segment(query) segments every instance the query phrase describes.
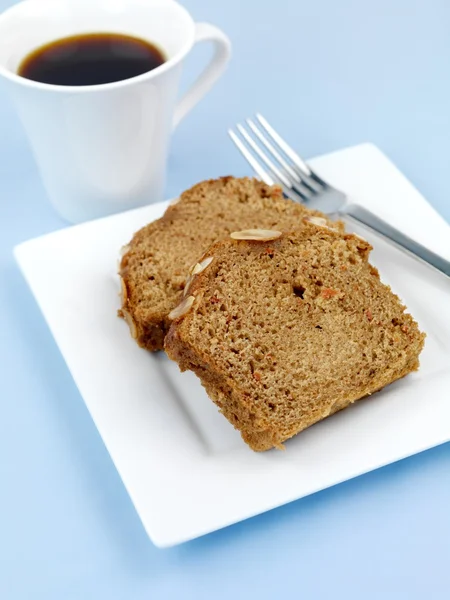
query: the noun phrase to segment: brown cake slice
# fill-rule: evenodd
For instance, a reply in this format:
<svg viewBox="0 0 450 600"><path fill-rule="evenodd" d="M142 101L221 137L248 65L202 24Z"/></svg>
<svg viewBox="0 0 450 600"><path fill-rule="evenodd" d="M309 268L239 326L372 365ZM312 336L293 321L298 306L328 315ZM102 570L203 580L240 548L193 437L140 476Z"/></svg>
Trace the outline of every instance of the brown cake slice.
<svg viewBox="0 0 450 600"><path fill-rule="evenodd" d="M170 325L168 314L180 301L190 266L216 241L226 237L234 230L245 228L276 228L291 230L301 225L303 216L314 214L326 219L322 213L309 211L304 206L285 199L279 187L270 187L256 179L225 177L220 179L202 182L182 194L178 202L168 208L163 217L137 232L125 250L120 267L120 274L122 278L122 307L120 314L128 322L132 335L140 345L150 350L158 350L163 348L164 337ZM335 223L335 227L342 228L342 223Z"/></svg>
<svg viewBox="0 0 450 600"><path fill-rule="evenodd" d="M371 245L359 237L306 223L304 228L292 233L264 232L260 235L244 233L233 236L244 238L252 237L252 241L229 239L213 245L197 266L183 301L172 313L173 321L165 345L169 357L178 362L181 370L190 369L197 374L209 395L225 416L241 433L244 440L253 450L260 451L282 446L283 442L307 427L417 369L425 337L396 295L380 281L378 272L368 261Z"/></svg>

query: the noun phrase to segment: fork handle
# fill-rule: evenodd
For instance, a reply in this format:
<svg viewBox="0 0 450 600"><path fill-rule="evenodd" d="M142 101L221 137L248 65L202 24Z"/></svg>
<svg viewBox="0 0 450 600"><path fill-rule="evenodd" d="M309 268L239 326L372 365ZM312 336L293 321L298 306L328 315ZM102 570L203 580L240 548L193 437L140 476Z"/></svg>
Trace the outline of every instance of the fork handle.
<svg viewBox="0 0 450 600"><path fill-rule="evenodd" d="M420 244L404 234L371 212L357 204L348 204L341 210L339 214L363 225L391 241L403 250L413 255L438 270L445 275L450 277L450 262Z"/></svg>

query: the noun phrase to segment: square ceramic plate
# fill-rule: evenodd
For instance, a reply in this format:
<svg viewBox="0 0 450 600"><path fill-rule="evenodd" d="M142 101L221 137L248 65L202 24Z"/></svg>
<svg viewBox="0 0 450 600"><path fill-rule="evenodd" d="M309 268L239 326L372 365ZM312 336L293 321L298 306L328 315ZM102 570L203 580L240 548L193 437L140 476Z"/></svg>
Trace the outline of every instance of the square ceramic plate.
<svg viewBox="0 0 450 600"><path fill-rule="evenodd" d="M166 202L70 228L19 245L15 251L18 262L36 298L81 393L152 541L160 548L180 543L291 501L444 442L450 439L450 281L362 230L358 231L375 245L371 261L379 268L383 280L392 285L428 334L420 371L384 389L369 401L363 401L313 427L286 443L286 452L253 453L207 397L193 373L180 374L176 364L169 361L163 353L151 354L139 348L130 337L126 324L115 315L119 305L116 269L119 248L128 241L135 230L164 213ZM359 202L432 249L450 259L450 228L381 152L368 143L310 161L321 175L349 195L350 200Z"/></svg>

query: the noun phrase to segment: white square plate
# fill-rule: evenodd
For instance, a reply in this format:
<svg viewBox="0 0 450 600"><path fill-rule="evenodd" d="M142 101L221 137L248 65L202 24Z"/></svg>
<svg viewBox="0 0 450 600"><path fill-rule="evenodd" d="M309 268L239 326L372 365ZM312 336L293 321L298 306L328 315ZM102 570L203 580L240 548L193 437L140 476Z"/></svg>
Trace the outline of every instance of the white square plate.
<svg viewBox="0 0 450 600"><path fill-rule="evenodd" d="M363 235L376 245L371 261L378 266L382 277L401 296L428 336L418 372L384 389L369 401L364 401L312 427L287 443L286 452L253 453L209 400L193 373L180 374L176 364L169 361L163 353L151 354L139 348L131 338L126 324L115 315L119 305L116 266L119 248L128 241L135 230L164 213L166 202L73 227L22 244L15 249L16 257L152 541L159 547L174 545L257 514L439 444L450 440L450 281L364 231ZM450 259L450 228L381 152L368 143L310 161L323 177L347 193L352 201L359 202L435 251Z"/></svg>

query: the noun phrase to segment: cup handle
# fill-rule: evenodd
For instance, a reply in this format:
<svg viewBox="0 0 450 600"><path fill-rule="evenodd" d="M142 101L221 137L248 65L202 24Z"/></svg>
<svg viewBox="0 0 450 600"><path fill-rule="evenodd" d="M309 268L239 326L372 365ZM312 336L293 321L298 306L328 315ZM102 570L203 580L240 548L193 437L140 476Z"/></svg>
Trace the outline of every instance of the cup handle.
<svg viewBox="0 0 450 600"><path fill-rule="evenodd" d="M210 89L222 74L231 56L231 44L229 38L217 27L208 23L196 23L195 39L194 43L206 41L212 41L215 47L215 51L211 60L204 70L179 101L176 107L173 122L174 129L180 122Z"/></svg>

